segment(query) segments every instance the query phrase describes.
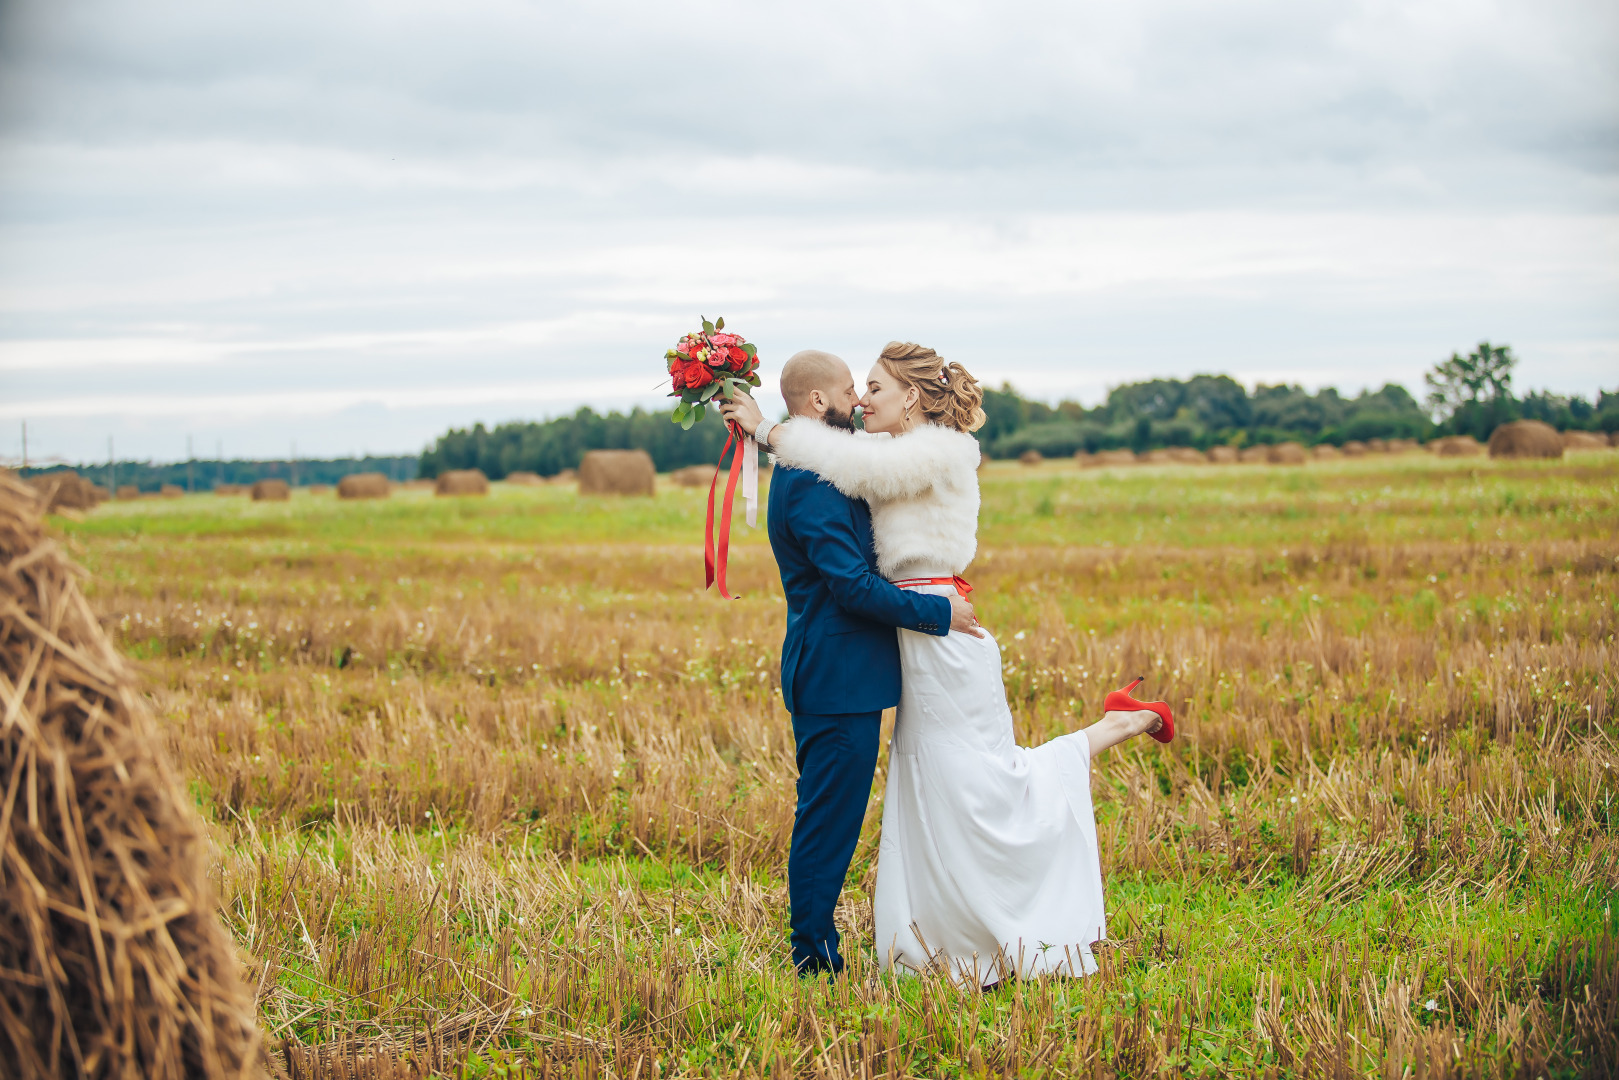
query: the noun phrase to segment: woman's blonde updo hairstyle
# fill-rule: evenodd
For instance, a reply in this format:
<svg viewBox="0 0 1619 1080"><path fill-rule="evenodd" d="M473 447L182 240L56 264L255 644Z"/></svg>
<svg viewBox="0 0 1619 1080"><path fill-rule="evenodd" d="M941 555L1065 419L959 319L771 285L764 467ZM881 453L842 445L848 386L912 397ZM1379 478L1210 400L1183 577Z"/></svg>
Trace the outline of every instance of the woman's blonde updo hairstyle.
<svg viewBox="0 0 1619 1080"><path fill-rule="evenodd" d="M982 407L983 393L977 380L959 363L946 363L933 349L916 344L894 341L883 348L877 361L905 389L916 388L919 393L918 407L924 420L963 432L974 432L985 423L986 416Z"/></svg>

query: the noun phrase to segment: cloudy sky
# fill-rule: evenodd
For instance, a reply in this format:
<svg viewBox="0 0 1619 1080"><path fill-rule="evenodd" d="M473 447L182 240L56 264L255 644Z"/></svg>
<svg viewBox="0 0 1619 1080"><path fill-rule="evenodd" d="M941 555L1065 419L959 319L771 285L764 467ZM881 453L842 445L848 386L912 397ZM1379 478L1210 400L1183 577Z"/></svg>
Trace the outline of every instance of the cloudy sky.
<svg viewBox="0 0 1619 1080"><path fill-rule="evenodd" d="M1120 381L1206 372L1353 390L1394 379L1416 390L1428 365L1483 338L1511 343L1523 359L1520 384L1586 393L1619 387L1619 8L1609 0L1203 0L747 3L279 0L274 4L93 0L0 1L0 457L15 458L26 419L32 458L138 457L229 456L415 451L448 426L660 402L661 352L701 314L722 314L772 362L810 345L839 351L859 370L888 338L917 340L1034 396L1096 401Z"/></svg>

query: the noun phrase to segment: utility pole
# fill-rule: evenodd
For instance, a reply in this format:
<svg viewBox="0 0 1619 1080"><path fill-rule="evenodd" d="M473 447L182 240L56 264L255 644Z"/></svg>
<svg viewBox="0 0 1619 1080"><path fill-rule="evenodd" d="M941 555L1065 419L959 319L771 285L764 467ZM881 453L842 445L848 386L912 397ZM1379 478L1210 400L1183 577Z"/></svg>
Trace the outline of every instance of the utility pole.
<svg viewBox="0 0 1619 1080"><path fill-rule="evenodd" d="M187 490L188 494L194 492L194 462L193 441L192 436L188 434L187 439Z"/></svg>

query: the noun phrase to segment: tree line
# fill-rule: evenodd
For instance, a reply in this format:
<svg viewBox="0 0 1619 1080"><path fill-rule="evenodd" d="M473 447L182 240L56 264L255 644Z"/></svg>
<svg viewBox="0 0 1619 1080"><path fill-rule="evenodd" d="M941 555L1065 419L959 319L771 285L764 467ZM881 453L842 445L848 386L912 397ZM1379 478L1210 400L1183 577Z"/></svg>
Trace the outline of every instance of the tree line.
<svg viewBox="0 0 1619 1080"><path fill-rule="evenodd" d="M372 456L329 459L228 460L197 460L158 464L147 461L124 461L19 469L18 474L24 478L72 469L89 481L112 490L119 486L134 486L143 492L157 492L166 484L190 491L210 491L219 484L249 485L261 479L282 479L298 485L335 484L344 476L361 472L379 472L400 483L416 478L420 457L412 456Z"/></svg>
<svg viewBox="0 0 1619 1080"><path fill-rule="evenodd" d="M985 391L986 423L977 435L989 456L1008 459L1034 449L1049 457L1123 448L1139 451L1178 446L1206 449L1217 444L1237 446L1297 441L1310 445L1382 438L1426 439L1464 433L1484 441L1498 424L1515 419L1540 419L1559 429L1619 430L1619 390L1590 399L1536 391L1515 397L1511 381L1518 361L1509 348L1484 342L1465 356L1456 353L1425 375L1426 399L1421 403L1404 387L1394 383L1347 398L1331 387L1312 393L1295 384L1258 385L1251 391L1227 375L1200 375L1187 379L1156 379L1116 386L1102 404L1088 409L1074 400L1051 404L1027 398L1008 385ZM721 425L704 423L687 432L670 422L670 412L597 413L586 407L571 415L541 422L519 422L447 431L421 457L419 471L426 477L445 469L480 468L493 479L521 469L547 475L577 466L585 450L644 448L659 471L717 461L725 437Z"/></svg>

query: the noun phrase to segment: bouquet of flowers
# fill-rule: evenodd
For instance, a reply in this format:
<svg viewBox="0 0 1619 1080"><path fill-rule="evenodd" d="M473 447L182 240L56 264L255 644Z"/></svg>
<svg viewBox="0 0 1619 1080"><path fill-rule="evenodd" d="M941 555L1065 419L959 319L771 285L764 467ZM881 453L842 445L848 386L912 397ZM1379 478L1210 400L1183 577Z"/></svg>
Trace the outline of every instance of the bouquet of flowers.
<svg viewBox="0 0 1619 1080"><path fill-rule="evenodd" d="M705 416L705 403L716 397L729 398L739 385L760 386L756 348L739 335L724 332L725 322L722 317L710 322L704 317L701 330L684 336L665 354L672 383L671 396L682 399L674 408L672 420L688 430Z"/></svg>
<svg viewBox="0 0 1619 1080"><path fill-rule="evenodd" d="M665 355L672 384L671 396L680 398L671 418L688 431L705 416L705 405L717 396L727 400L742 386L759 387L757 348L738 335L724 332L723 317L711 323L704 317L700 331L684 335ZM758 452L755 440L732 423L720 461L734 448L716 536L716 493L720 467L717 463L708 499L705 541L706 584L717 584L720 595L731 600L726 583L732 502L740 481L749 527L757 527L758 479Z"/></svg>

